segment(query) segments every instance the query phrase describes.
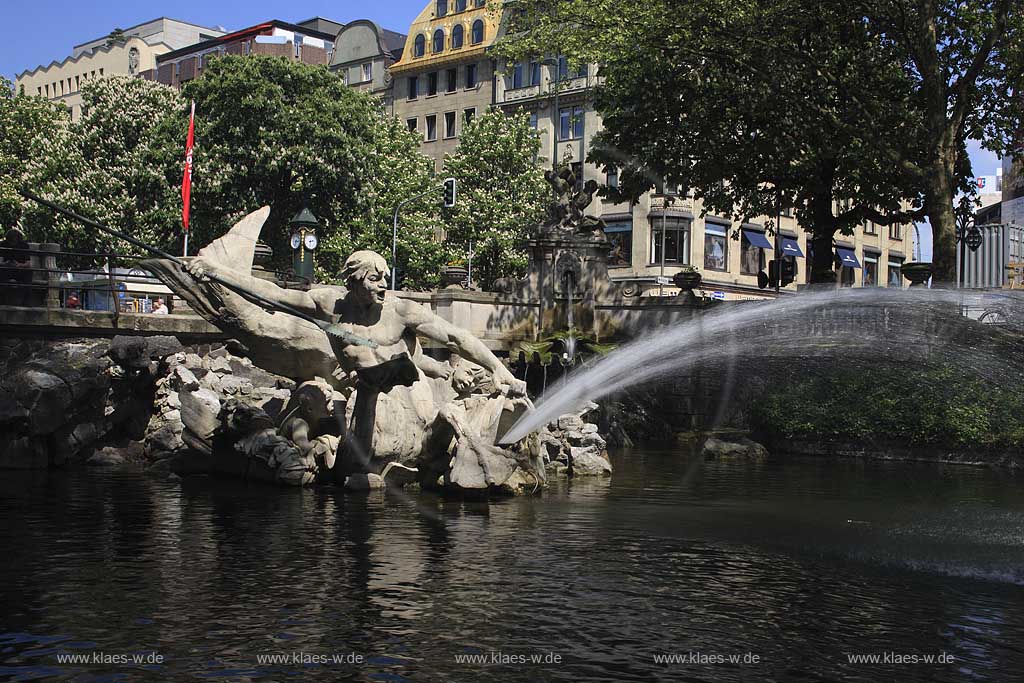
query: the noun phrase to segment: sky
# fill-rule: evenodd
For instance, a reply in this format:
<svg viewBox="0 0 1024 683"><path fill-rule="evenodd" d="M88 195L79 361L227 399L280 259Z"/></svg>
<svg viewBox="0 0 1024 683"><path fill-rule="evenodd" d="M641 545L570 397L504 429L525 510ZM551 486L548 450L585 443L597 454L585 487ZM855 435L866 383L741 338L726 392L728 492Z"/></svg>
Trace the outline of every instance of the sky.
<svg viewBox="0 0 1024 683"><path fill-rule="evenodd" d="M147 3L136 5L119 0L58 1L54 0L0 0L0 24L10 27L0 45L0 74L12 80L19 72L68 57L73 46L107 35L116 27L125 28L157 17L158 8ZM286 3L263 0L221 0L200 2L186 0L182 2L160 5L169 17L209 27L222 26L231 32L271 19L295 22L318 16L344 23L359 19L371 19L386 28L405 34L412 21L429 0L387 0L371 3L344 2L321 0L292 0ZM975 175L994 175L999 164L996 156L972 142L969 149ZM927 260L931 257L930 229L925 224L921 230L922 259Z"/></svg>

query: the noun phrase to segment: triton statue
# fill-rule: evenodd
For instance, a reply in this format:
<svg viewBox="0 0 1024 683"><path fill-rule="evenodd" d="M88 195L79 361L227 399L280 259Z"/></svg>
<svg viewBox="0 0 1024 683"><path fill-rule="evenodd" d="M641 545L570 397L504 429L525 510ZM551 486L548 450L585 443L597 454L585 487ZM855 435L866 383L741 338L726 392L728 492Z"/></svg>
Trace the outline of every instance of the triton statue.
<svg viewBox="0 0 1024 683"><path fill-rule="evenodd" d="M341 275L345 287L316 286L308 291L286 289L250 274L254 245L269 210L265 208L246 217L226 235L205 248L185 266L165 260L148 261L145 265L210 321L238 340L256 365L299 382L317 382L341 404L332 411L342 426L335 435L317 433L325 408L310 411L317 416L304 419L303 406L326 401L297 401L294 409L285 411L279 431L304 450L315 450L319 467L316 477L344 481L354 475L387 473L396 467L426 486L441 483L466 489L538 487L544 476L536 437L502 449L495 445L505 428L529 407L524 386L478 338L435 315L428 307L387 293L388 265L379 253L357 251L346 260ZM281 312L270 312L236 292L245 290L328 324L339 333L329 334L307 321ZM459 356L454 366L425 356L418 337L433 340Z"/></svg>

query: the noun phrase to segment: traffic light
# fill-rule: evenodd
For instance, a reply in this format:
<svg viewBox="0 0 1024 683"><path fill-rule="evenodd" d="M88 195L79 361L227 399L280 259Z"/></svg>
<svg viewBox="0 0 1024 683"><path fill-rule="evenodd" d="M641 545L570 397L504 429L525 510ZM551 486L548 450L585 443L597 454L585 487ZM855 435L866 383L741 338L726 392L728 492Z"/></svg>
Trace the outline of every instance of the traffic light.
<svg viewBox="0 0 1024 683"><path fill-rule="evenodd" d="M796 274L796 266L795 259L791 258L783 258L781 262L774 260L769 262L768 277L769 285L773 287L776 282L779 282L779 286L784 287L790 284L795 280ZM781 280L780 278L779 265L781 263Z"/></svg>
<svg viewBox="0 0 1024 683"><path fill-rule="evenodd" d="M456 200L456 178L447 178L444 182L443 186L444 190L444 207L451 208L455 206Z"/></svg>

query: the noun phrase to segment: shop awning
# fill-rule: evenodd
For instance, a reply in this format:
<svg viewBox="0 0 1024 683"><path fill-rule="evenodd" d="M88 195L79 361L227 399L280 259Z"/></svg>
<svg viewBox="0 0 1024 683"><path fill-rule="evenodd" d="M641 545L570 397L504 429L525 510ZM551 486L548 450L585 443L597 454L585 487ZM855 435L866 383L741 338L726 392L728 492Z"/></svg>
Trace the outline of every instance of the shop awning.
<svg viewBox="0 0 1024 683"><path fill-rule="evenodd" d="M766 237L764 233L755 230L745 229L742 231L752 246L760 248L772 249L773 246Z"/></svg>
<svg viewBox="0 0 1024 683"><path fill-rule="evenodd" d="M781 236L781 245L782 243L781 251L784 256L805 257L796 239Z"/></svg>
<svg viewBox="0 0 1024 683"><path fill-rule="evenodd" d="M853 250L839 247L837 247L836 251L843 267L860 268L862 267Z"/></svg>
<svg viewBox="0 0 1024 683"><path fill-rule="evenodd" d="M604 232L608 233L627 232L632 231L633 227L631 224L625 223L613 223L605 225Z"/></svg>

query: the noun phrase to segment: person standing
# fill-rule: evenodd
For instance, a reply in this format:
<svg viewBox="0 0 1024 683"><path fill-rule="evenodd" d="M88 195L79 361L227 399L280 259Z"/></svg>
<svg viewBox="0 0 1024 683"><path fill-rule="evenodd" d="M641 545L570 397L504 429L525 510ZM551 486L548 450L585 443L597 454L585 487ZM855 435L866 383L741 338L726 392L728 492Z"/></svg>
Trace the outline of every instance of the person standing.
<svg viewBox="0 0 1024 683"><path fill-rule="evenodd" d="M3 264L0 268L0 301L8 305L25 306L28 298L27 285L31 284L32 274L30 263L30 247L21 229L17 227L12 227L7 232L4 239L0 244L0 260Z"/></svg>

